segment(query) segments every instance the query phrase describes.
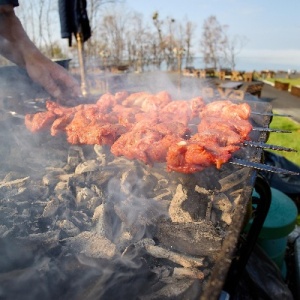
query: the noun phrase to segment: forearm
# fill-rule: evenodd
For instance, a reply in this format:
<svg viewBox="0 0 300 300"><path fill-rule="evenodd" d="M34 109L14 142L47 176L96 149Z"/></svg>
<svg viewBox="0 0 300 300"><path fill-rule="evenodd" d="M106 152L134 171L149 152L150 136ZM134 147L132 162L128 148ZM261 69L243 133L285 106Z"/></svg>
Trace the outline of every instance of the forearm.
<svg viewBox="0 0 300 300"><path fill-rule="evenodd" d="M14 13L14 9L12 5L1 5L0 8L0 53L5 57L20 66L25 67L28 62L29 62L32 55L40 55L39 51L36 47L30 40L23 28L22 24Z"/></svg>

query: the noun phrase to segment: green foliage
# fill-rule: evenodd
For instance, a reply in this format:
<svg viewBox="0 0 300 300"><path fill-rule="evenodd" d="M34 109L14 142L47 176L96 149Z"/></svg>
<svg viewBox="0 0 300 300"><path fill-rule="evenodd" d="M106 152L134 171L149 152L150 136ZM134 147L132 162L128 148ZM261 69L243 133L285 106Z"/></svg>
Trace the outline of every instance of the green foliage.
<svg viewBox="0 0 300 300"><path fill-rule="evenodd" d="M299 152L284 152L272 151L282 156L283 156L295 164L300 166L300 124L287 117L278 117L274 116L272 121L270 125L270 128L282 129L291 131L291 133L271 133L268 140L268 144L278 145L286 147L293 148Z"/></svg>
<svg viewBox="0 0 300 300"><path fill-rule="evenodd" d="M274 80L279 81L285 83L289 83L290 85L291 86L300 85L300 78L291 78L293 79L287 78L270 78L266 79L263 80L265 80L273 83L276 81Z"/></svg>

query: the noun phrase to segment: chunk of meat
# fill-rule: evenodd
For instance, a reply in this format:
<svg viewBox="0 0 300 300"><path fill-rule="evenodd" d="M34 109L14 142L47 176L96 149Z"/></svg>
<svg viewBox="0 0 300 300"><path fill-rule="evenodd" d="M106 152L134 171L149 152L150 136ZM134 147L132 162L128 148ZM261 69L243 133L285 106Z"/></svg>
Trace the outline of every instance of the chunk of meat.
<svg viewBox="0 0 300 300"><path fill-rule="evenodd" d="M218 101L212 102L208 104L204 107L200 113L200 117L202 118L211 117L215 117L231 119L231 118L238 119L248 120L250 116L251 109L248 103L235 104L228 100L223 100L225 101Z"/></svg>
<svg viewBox="0 0 300 300"><path fill-rule="evenodd" d="M51 125L56 118L57 117L53 112L49 111L44 111L46 112L39 112L35 114L27 114L25 117L25 125L29 131L30 130L32 132L38 132L38 131L50 128Z"/></svg>

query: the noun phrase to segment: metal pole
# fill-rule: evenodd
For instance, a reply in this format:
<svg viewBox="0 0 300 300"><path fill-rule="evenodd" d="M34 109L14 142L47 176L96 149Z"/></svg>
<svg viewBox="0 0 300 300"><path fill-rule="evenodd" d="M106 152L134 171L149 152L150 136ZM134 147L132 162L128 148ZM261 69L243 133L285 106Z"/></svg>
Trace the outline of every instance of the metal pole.
<svg viewBox="0 0 300 300"><path fill-rule="evenodd" d="M85 98L88 94L88 88L86 78L86 73L84 59L83 39L81 33L77 33L76 36L78 48L78 57L80 66L81 82L81 88L82 94Z"/></svg>

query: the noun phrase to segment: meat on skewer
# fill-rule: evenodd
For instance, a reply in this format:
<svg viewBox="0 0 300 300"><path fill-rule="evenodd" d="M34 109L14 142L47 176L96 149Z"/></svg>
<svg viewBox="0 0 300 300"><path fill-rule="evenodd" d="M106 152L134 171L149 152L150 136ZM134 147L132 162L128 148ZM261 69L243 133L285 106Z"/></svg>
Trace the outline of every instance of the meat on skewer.
<svg viewBox="0 0 300 300"><path fill-rule="evenodd" d="M66 134L67 142L74 144L105 144L111 146L111 152L117 156L124 156L130 159L137 159L147 164L152 164L156 162L166 162L168 170L189 173L197 172L211 166L219 168L230 159L233 153L239 149L244 141L248 139L252 126L249 121L250 111L249 105L245 103L235 104L230 101L216 101L206 105L201 97L196 97L190 100L180 100L172 101L171 96L164 91L154 95L144 92L135 93L130 95L126 92L120 92L113 95L108 93L101 96L95 104L83 104L71 108L62 106L54 102L48 101L46 105L47 111L26 116L25 123L28 129L34 132L48 128L50 128L52 136L62 133ZM196 124L198 132L192 131L187 124Z"/></svg>

